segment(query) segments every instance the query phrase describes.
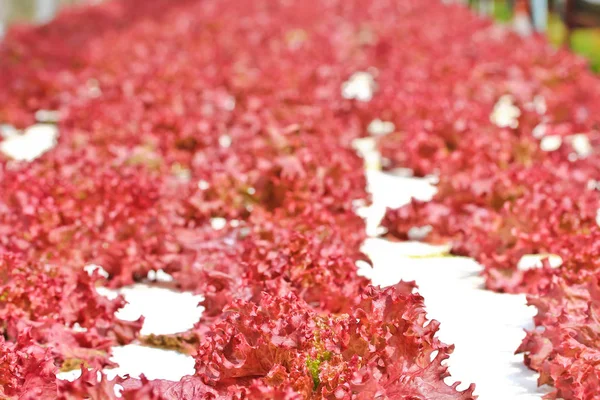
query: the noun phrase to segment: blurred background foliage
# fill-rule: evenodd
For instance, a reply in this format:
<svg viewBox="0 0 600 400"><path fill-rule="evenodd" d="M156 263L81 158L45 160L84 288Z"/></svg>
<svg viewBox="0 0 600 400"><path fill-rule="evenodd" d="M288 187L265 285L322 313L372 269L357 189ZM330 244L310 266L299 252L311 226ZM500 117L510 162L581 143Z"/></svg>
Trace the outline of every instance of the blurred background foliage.
<svg viewBox="0 0 600 400"><path fill-rule="evenodd" d="M35 19L37 6L39 6L38 1L34 0L0 0L0 2L6 2L7 15L9 23L27 22ZM58 0L57 2L59 7L63 7L73 5L80 3L86 3L89 1L83 0Z"/></svg>
<svg viewBox="0 0 600 400"><path fill-rule="evenodd" d="M591 68L597 72L600 72L600 28L598 29L579 29L574 32L571 38L571 47L573 51L588 58L590 62ZM47 1L51 2L54 0L0 0L0 3L4 2L8 23L14 23L30 21L36 19L36 11L42 2ZM565 45L565 27L559 15L550 12L549 17L547 34L550 42L557 46ZM498 21L505 23L510 23L513 17L512 12L507 0L494 0L493 17ZM59 8L84 3L90 3L99 2L99 0L57 0ZM476 6L479 0L475 0L470 2Z"/></svg>
<svg viewBox="0 0 600 400"><path fill-rule="evenodd" d="M571 49L575 52L589 59L591 68L596 72L600 72L600 28L596 29L578 29L573 32L571 39ZM557 46L567 45L564 43L566 36L566 29L564 24L559 15L555 13L549 13L547 35L550 42ZM503 0L495 0L494 7L494 18L499 21L505 23L511 23L513 16L507 1Z"/></svg>

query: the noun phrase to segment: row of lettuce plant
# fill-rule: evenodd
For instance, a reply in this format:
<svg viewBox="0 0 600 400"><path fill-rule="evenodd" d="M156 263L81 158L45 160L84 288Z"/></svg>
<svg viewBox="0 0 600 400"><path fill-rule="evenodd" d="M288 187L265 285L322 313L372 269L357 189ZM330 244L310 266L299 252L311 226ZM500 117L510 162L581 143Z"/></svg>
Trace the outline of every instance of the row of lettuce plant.
<svg viewBox="0 0 600 400"><path fill-rule="evenodd" d="M483 95L489 103L499 89L486 79L497 70L492 64L479 68L479 84L456 81L462 72L476 70L478 43L501 34L460 7L444 7L435 1L271 1L116 0L66 11L51 23L38 27L14 27L0 45L0 122L21 130L50 116L60 133L56 147L31 162L0 156L0 397L10 399L114 399L117 384L124 399L473 399L473 385L462 392L443 382L449 373L442 363L454 349L435 338L439 323L428 320L414 284L403 282L383 290L357 275L356 261L368 261L359 249L365 237L365 222L355 214L357 206L369 203L362 161L352 148L353 140L367 135L373 119L393 120L398 131L380 144L395 150L413 124L423 123L433 129L463 109L466 126L486 107L469 108ZM125 300L100 297L96 286L115 288L152 280L150 272L161 270L173 277L173 281L154 283L203 295L204 314L192 330L171 335L139 335L143 320L128 322L114 316ZM111 346L139 343L182 351L195 357L195 373L176 382L120 377L109 380L102 371L113 366ZM57 372L81 368L81 376L73 382L57 380ZM434 141L435 135L415 132L414 143ZM89 273L88 265L99 265L107 274ZM404 144L401 151L411 154L413 144Z"/></svg>

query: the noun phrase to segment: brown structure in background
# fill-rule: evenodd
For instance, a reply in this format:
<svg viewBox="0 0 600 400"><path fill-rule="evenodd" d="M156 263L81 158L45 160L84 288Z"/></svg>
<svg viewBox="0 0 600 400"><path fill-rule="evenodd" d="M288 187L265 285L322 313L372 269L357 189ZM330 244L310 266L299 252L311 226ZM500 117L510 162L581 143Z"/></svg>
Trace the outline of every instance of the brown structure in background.
<svg viewBox="0 0 600 400"><path fill-rule="evenodd" d="M563 18L567 27L569 38L573 29L582 28L594 28L600 26L600 3L594 3L583 0L566 0L565 8Z"/></svg>

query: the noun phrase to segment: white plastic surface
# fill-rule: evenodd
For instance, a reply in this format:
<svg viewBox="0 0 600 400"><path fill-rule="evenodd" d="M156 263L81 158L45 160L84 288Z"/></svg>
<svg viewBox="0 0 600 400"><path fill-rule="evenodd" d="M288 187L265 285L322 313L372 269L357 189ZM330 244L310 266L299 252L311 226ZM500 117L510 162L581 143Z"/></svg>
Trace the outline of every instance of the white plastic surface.
<svg viewBox="0 0 600 400"><path fill-rule="evenodd" d="M22 134L8 126L3 126L0 130L0 139L4 139L0 143L0 151L7 156L20 161L31 161L40 156L47 151L53 148L56 144L58 134L58 130L55 125L49 124L36 124L27 128Z"/></svg>

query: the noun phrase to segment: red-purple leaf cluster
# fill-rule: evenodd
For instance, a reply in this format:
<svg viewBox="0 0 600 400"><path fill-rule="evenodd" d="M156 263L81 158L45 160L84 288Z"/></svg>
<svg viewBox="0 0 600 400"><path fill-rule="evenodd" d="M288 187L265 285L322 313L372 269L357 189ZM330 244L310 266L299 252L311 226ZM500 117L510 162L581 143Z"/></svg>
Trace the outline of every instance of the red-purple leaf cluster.
<svg viewBox="0 0 600 400"><path fill-rule="evenodd" d="M292 383L292 389L304 398L424 398L433 399L456 395L456 391L440 381L447 375L446 370L440 363L452 349L441 344L434 336L438 324L433 322L424 327L426 320L420 296L409 293L397 293L393 287L384 291L368 287L362 294L350 314L318 315L310 306L291 294L280 297L263 293L257 302L234 301L228 309L224 320L214 326L201 345L196 356L196 370L206 384L216 387L230 388L231 383L246 381L248 386L261 385L278 387ZM462 396L470 399L472 389L468 389ZM423 386L423 381L438 382Z"/></svg>
<svg viewBox="0 0 600 400"><path fill-rule="evenodd" d="M120 297L112 301L98 294L95 289L96 275L89 276L84 270L75 272L70 269L61 269L45 264L29 264L12 254L0 254L0 319L2 323L0 330L5 340L10 342L28 338L32 342L44 347L57 366L86 364L92 367L102 367L114 365L108 358L111 346L129 343L135 339L144 319L133 322L122 321L115 317L115 312L125 304L124 299Z"/></svg>
<svg viewBox="0 0 600 400"><path fill-rule="evenodd" d="M558 390L548 397L591 399L595 397L600 379L600 373L596 365L596 361L600 355L600 321L598 313L600 312L600 290L596 276L584 283L570 284L555 276L546 289L543 295L529 299L530 304L538 307L538 314L535 318L536 325L544 328L543 331L536 330L530 331L518 350L526 353L525 362L530 368L540 371L539 384L553 384Z"/></svg>

